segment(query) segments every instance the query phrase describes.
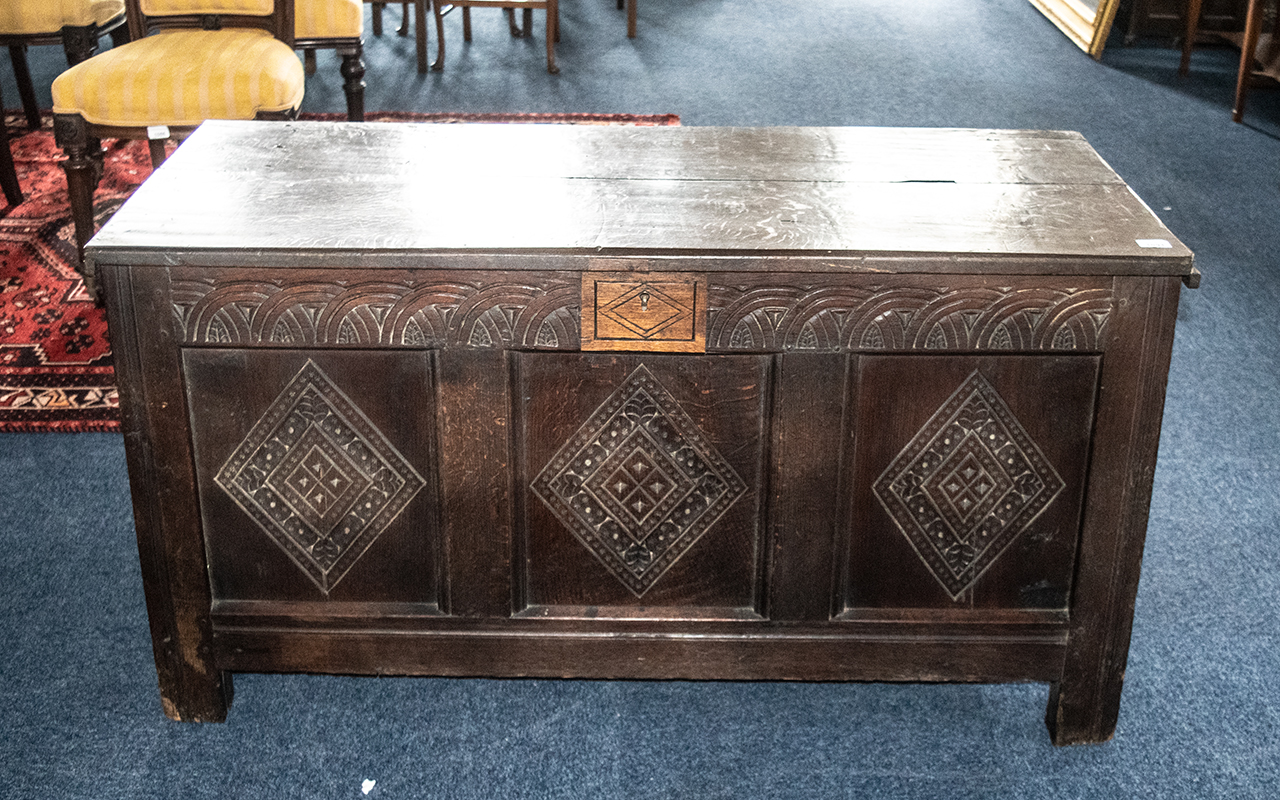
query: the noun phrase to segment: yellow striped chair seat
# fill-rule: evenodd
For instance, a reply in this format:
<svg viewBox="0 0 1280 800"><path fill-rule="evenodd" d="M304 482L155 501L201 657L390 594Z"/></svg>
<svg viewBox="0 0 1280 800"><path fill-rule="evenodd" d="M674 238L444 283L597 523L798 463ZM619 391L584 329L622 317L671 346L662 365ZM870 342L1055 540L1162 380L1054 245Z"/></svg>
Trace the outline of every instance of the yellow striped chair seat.
<svg viewBox="0 0 1280 800"><path fill-rule="evenodd" d="M359 38L363 33L363 0L296 0L295 11L295 38L300 39Z"/></svg>
<svg viewBox="0 0 1280 800"><path fill-rule="evenodd" d="M266 31L254 29L228 29L216 31L168 30L112 49L65 71L51 86L55 113L78 114L91 123L110 126L195 125L207 119L251 119L261 112L279 112L299 107L304 93L304 68L291 49Z"/></svg>
<svg viewBox="0 0 1280 800"><path fill-rule="evenodd" d="M0 34L21 35L56 33L66 26L102 25L125 13L125 0L0 0Z"/></svg>

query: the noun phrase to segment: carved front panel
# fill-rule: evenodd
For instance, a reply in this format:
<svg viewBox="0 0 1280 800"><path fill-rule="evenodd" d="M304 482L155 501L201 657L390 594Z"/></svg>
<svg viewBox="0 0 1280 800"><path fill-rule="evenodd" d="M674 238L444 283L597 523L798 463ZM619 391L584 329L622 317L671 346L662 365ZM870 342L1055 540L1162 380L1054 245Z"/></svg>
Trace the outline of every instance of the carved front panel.
<svg viewBox="0 0 1280 800"><path fill-rule="evenodd" d="M436 603L438 527L433 436L435 425L433 380L429 352L412 353L201 349L183 353L200 491L200 506L215 600L277 600Z"/></svg>
<svg viewBox="0 0 1280 800"><path fill-rule="evenodd" d="M851 503L844 591L846 608L1002 608L1065 609L1069 595L1097 381L1097 357L1031 356L973 357L886 356L859 358L855 370L854 457L849 471Z"/></svg>
<svg viewBox="0 0 1280 800"><path fill-rule="evenodd" d="M675 607L747 611L756 608L761 551L758 526L768 360L756 357L721 358L631 355L616 357L530 355L519 360L521 398L519 444L523 455L524 529L517 537L525 551L524 606L561 607L559 613L573 614L583 607L665 608L667 614L680 613Z"/></svg>
<svg viewBox="0 0 1280 800"><path fill-rule="evenodd" d="M386 437L314 361L308 360L231 454L214 480L295 562L326 595L424 486L424 479L389 442Z"/></svg>

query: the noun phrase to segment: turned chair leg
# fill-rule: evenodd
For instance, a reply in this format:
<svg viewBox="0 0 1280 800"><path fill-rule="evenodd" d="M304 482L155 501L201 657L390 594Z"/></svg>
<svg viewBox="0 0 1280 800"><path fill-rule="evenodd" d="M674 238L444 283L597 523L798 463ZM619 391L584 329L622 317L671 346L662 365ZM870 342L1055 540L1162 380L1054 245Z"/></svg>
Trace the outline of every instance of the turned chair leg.
<svg viewBox="0 0 1280 800"><path fill-rule="evenodd" d="M1181 60L1178 72L1180 76L1186 77L1189 72L1192 47L1198 32L1198 25L1201 14L1203 0L1189 0L1187 8L1187 16L1182 48Z"/></svg>
<svg viewBox="0 0 1280 800"><path fill-rule="evenodd" d="M514 38L522 38L531 28L527 20L523 28L518 25L516 21L515 12L514 8L504 8L504 14L508 23L510 35ZM530 13L531 10L526 9L526 13Z"/></svg>
<svg viewBox="0 0 1280 800"><path fill-rule="evenodd" d="M315 74L317 69L316 54L314 48L306 48L303 50L304 56L304 73L309 76Z"/></svg>
<svg viewBox="0 0 1280 800"><path fill-rule="evenodd" d="M348 121L357 122L364 122L364 92L366 84L363 79L366 70L362 57L362 45L357 45L353 48L340 51L342 59L340 67L340 72L344 79L343 89L346 97Z"/></svg>
<svg viewBox="0 0 1280 800"><path fill-rule="evenodd" d="M1253 73L1253 65L1261 27L1263 9L1261 0L1250 0L1246 13L1246 22L1232 115L1233 121L1238 123L1243 121L1245 101Z"/></svg>
<svg viewBox="0 0 1280 800"><path fill-rule="evenodd" d="M167 152L166 150L167 140L163 139L148 139L148 146L149 154L153 170L157 169L167 159Z"/></svg>
<svg viewBox="0 0 1280 800"><path fill-rule="evenodd" d="M508 22L510 35L514 38L522 38L532 35L533 9L529 8L523 9L522 20L521 24L517 25L515 14L515 9L511 8L504 9Z"/></svg>
<svg viewBox="0 0 1280 800"><path fill-rule="evenodd" d="M557 0L548 0L546 29L547 67L549 73L557 75L560 71L555 60L555 44L560 38ZM448 4L437 0L431 0L435 17L437 37L437 54L435 62L431 66L431 71L439 71L443 69L445 51L442 6ZM522 38L531 34L533 8L524 8L522 18L523 25L518 25L514 8L506 7L504 11L508 24L510 33L513 37ZM472 42L470 6L460 5L463 18L463 37L465 42Z"/></svg>
<svg viewBox="0 0 1280 800"><path fill-rule="evenodd" d="M34 87L26 56L26 44L16 44L9 47L10 54L16 81L28 126L32 130L40 129L41 124L40 110L35 97Z"/></svg>
<svg viewBox="0 0 1280 800"><path fill-rule="evenodd" d="M437 38L437 48L436 59L430 66L431 71L442 71L444 66L445 44L443 21L443 15L441 9L443 4L441 0L431 0L431 4L434 18Z"/></svg>
<svg viewBox="0 0 1280 800"><path fill-rule="evenodd" d="M24 200L9 144L8 132L2 120L0 120L0 187L10 207L20 205ZM2 100L0 100L0 107L4 106Z"/></svg>
<svg viewBox="0 0 1280 800"><path fill-rule="evenodd" d="M546 24L546 35L547 69L550 74L558 74L560 70L555 61L555 43L558 37L558 0L548 0L545 12L547 17ZM526 13L531 13L531 10L526 10Z"/></svg>
<svg viewBox="0 0 1280 800"><path fill-rule="evenodd" d="M55 114L54 123L55 140L67 156L62 165L67 181L69 201L72 214L78 258L77 268L85 281L86 289L96 297L94 276L88 273L84 258L84 247L94 232L93 195L101 176L102 158L100 141L89 135L86 121L78 115Z"/></svg>
<svg viewBox="0 0 1280 800"><path fill-rule="evenodd" d="M428 0L413 0L414 10L415 42L416 49L417 65L419 74L424 74L428 71L427 52L426 9Z"/></svg>
<svg viewBox="0 0 1280 800"><path fill-rule="evenodd" d="M9 206L13 207L21 204L25 200L20 184L11 152L6 132L3 136L4 141L0 141L0 186Z"/></svg>
<svg viewBox="0 0 1280 800"><path fill-rule="evenodd" d="M374 36L381 36L383 32L382 12L386 4L385 2L376 2L372 4L372 28Z"/></svg>

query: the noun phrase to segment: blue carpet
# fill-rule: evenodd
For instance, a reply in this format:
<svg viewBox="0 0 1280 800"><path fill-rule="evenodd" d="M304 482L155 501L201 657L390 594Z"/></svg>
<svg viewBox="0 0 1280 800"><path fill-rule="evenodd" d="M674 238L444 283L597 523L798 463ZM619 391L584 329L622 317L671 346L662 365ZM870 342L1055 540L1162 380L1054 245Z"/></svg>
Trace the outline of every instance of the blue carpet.
<svg viewBox="0 0 1280 800"><path fill-rule="evenodd" d="M1198 50L1189 79L1177 79L1175 50L1112 43L1101 64L1084 56L1024 0L805 0L640 0L640 36L631 42L612 0L564 3L559 77L545 74L541 39L511 40L497 11L476 11L475 42L463 45L458 14L446 19L449 48L445 72L421 76L413 69L412 41L389 34L367 42L369 110L679 113L685 125L879 125L1078 129L1196 253L1205 286L1183 296L1125 694L1115 741L1096 747L1054 749L1041 723L1046 687L449 680L237 675L235 703L226 725L169 723L159 709L119 436L107 435L0 435L0 798L359 798L368 779L372 798L720 798L1086 798L1173 797L1272 798L1280 795L1280 617L1280 281L1275 253L1280 253L1280 92L1255 91L1245 126L1229 121L1236 55L1229 50ZM303 110L343 111L336 57L322 51ZM43 91L63 65L57 47L32 50L32 69ZM12 104L17 96L7 69L0 69L0 88Z"/></svg>

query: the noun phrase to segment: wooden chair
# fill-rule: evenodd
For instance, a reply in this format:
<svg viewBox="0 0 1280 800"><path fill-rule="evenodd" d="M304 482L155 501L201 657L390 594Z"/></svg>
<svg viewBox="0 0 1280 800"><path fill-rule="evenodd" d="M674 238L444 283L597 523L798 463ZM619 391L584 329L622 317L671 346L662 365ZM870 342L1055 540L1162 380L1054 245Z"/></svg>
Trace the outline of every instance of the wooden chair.
<svg viewBox="0 0 1280 800"><path fill-rule="evenodd" d="M347 106L348 121L364 121L365 66L362 57L363 18L364 6L361 0L295 0L295 47L304 51L305 74L310 75L316 71L315 50L322 48L335 50L341 58L340 72L344 79L343 87Z"/></svg>
<svg viewBox="0 0 1280 800"><path fill-rule="evenodd" d="M295 46L304 51L306 74L311 75L316 71L315 50L325 48L337 50L344 60L341 68L348 105L348 120L363 121L363 85L364 65L362 60L363 4L373 4L373 35L382 36L382 13L386 0L296 0ZM402 36L407 35L411 23L410 6L414 12L412 24L416 32L416 50L418 73L425 74L428 70L425 21L429 0L408 0L402 3L404 18L397 32ZM358 101L360 108L358 114L353 110Z"/></svg>
<svg viewBox="0 0 1280 800"><path fill-rule="evenodd" d="M182 140L206 119L294 118L304 97L304 68L293 51L294 0L126 0L132 42L109 50L68 69L52 85L55 139L68 156L64 162L82 274L90 292L94 291L93 277L84 266L83 249L94 230L92 195L102 173L101 137L148 139L154 165L163 160L165 140Z"/></svg>
<svg viewBox="0 0 1280 800"><path fill-rule="evenodd" d="M444 57L443 16L456 8L462 8L464 41L471 42L470 8L475 7L503 8L506 14L511 35L517 38L531 34L532 10L540 8L546 11L546 36L547 72L557 74L559 69L555 61L555 44L559 39L558 10L558 0L453 0L449 2L433 0L432 5L435 13L437 32L437 58L431 68L436 71L442 70ZM515 9L522 9L524 13L524 27L517 25L514 14Z"/></svg>
<svg viewBox="0 0 1280 800"><path fill-rule="evenodd" d="M1249 0L1243 36L1232 115L1234 122L1242 122L1246 97L1254 76L1254 63L1261 33L1265 0ZM1189 73L1191 53L1198 32L1203 0L1188 0L1186 24L1179 73L1184 77ZM1278 15L1272 37L1280 36L1280 15Z"/></svg>
<svg viewBox="0 0 1280 800"><path fill-rule="evenodd" d="M24 200L9 144L7 127L0 118L0 187L10 207L20 205ZM3 108L3 98L0 96L0 108Z"/></svg>
<svg viewBox="0 0 1280 800"><path fill-rule="evenodd" d="M430 4L429 0L406 0L400 3L403 15L401 24L397 31L399 36L407 36L410 24L409 7L413 6L413 27L415 32L418 73L425 74L428 70L426 34L426 10ZM374 36L381 36L383 32L382 13L389 0L362 0L372 6L372 27Z"/></svg>
<svg viewBox="0 0 1280 800"><path fill-rule="evenodd" d="M124 0L0 0L0 45L8 47L19 93L28 125L32 130L40 127L41 119L26 55L27 47L35 45L62 44L69 67L90 58L97 50L101 36L110 32L115 46L128 41Z"/></svg>

